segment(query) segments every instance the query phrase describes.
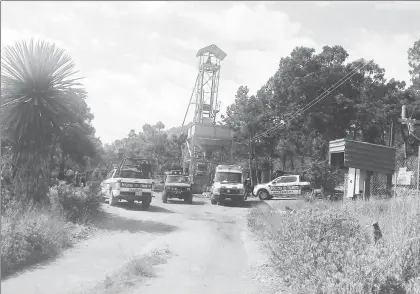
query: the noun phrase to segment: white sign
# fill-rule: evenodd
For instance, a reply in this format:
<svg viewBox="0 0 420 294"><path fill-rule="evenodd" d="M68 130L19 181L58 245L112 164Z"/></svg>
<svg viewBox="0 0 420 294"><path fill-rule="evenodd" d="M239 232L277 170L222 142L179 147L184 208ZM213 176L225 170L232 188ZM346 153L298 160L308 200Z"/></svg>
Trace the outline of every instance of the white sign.
<svg viewBox="0 0 420 294"><path fill-rule="evenodd" d="M407 169L405 168L400 168L397 177L397 185L411 185L411 180L413 173L412 171L407 171Z"/></svg>

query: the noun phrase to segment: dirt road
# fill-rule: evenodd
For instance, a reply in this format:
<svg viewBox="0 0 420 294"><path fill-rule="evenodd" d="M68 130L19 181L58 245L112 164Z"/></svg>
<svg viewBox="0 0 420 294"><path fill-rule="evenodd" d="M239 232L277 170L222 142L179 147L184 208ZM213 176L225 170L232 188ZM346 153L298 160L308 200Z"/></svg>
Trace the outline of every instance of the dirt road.
<svg viewBox="0 0 420 294"><path fill-rule="evenodd" d="M171 203L161 204L160 194L156 194L149 211L142 211L139 205L131 206L123 202L116 207L105 207L107 217L100 225L100 234L68 250L58 259L3 281L2 286L3 294L27 294L40 293L44 294L97 293L134 293L151 294L158 293L191 294L202 293L235 294L270 293L263 289L263 283L256 279L259 268L267 261L255 239L248 231L246 225L246 215L251 205L261 203L256 200L249 200L247 207L229 207L211 205L206 197L194 197L194 205L187 205L175 200ZM162 254L159 262L152 263L153 269L142 269L140 265L145 256Z"/></svg>

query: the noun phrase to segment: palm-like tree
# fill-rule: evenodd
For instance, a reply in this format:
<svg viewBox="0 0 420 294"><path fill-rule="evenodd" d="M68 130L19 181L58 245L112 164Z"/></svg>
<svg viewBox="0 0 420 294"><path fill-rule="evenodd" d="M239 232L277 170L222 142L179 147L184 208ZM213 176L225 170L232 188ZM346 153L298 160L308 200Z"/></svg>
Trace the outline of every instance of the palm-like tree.
<svg viewBox="0 0 420 294"><path fill-rule="evenodd" d="M14 168L13 176L15 188L20 187L16 196L31 196L36 200L40 200L45 193L50 174L48 163L51 146L57 142L57 138L64 137L64 132L67 126L80 124L80 109L86 107L84 100L85 92L75 75L75 65L70 56L53 44L48 42L31 40L18 42L13 46L8 46L3 49L1 60L2 64L1 75L2 99L1 103L2 111L1 123L4 131L3 135L12 143L12 164Z"/></svg>

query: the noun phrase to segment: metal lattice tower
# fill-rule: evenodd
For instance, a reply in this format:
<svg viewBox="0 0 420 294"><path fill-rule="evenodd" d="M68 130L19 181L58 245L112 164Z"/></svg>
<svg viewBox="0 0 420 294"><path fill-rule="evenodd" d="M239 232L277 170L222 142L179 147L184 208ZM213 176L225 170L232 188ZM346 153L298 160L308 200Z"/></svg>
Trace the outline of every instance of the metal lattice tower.
<svg viewBox="0 0 420 294"><path fill-rule="evenodd" d="M218 100L218 93L221 65L221 61L228 55L215 45L211 45L199 50L196 55L198 58L198 73L182 125L183 128L190 106L195 103L194 117L192 123L188 128L186 141L183 150L183 172L188 172L194 181L193 190L197 193L202 193L203 186L209 186L213 166L220 156L215 156L214 152L231 145L232 139L231 130L226 126L216 124L216 116L220 109L220 104Z"/></svg>
<svg viewBox="0 0 420 294"><path fill-rule="evenodd" d="M218 100L218 92L221 66L221 62L227 55L219 48L215 45L211 45L199 50L196 55L199 59L198 69L199 69L195 87L195 110L193 122L196 123L208 123L215 124L217 114L220 110L220 103Z"/></svg>

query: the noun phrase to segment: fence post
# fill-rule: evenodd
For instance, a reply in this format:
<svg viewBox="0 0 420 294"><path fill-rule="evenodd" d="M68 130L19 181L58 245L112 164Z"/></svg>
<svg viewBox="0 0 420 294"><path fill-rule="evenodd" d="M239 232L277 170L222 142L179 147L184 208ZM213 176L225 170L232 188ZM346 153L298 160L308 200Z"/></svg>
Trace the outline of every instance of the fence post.
<svg viewBox="0 0 420 294"><path fill-rule="evenodd" d="M394 198L396 197L397 193L397 184L398 174L398 170L396 169L394 173Z"/></svg>
<svg viewBox="0 0 420 294"><path fill-rule="evenodd" d="M420 146L419 144L418 150L417 167L417 197L419 197L420 193L419 185L420 179Z"/></svg>

